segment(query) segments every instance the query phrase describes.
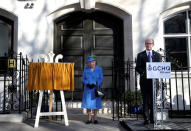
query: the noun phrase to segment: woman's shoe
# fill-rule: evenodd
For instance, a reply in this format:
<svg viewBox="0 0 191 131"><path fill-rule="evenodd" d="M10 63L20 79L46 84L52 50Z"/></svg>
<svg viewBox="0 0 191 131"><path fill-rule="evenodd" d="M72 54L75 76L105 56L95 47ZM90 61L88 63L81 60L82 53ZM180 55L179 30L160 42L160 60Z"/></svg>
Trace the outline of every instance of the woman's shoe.
<svg viewBox="0 0 191 131"><path fill-rule="evenodd" d="M87 119L86 124L88 124L92 123L92 120L88 120Z"/></svg>
<svg viewBox="0 0 191 131"><path fill-rule="evenodd" d="M98 121L96 120L94 120L94 124L98 124Z"/></svg>

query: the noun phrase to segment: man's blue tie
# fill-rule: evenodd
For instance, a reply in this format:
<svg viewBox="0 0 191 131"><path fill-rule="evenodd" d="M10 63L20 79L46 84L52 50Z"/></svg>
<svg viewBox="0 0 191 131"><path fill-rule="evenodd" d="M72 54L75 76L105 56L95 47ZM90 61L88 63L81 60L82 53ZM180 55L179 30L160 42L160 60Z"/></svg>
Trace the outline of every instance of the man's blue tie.
<svg viewBox="0 0 191 131"><path fill-rule="evenodd" d="M151 56L151 52L148 52L148 61L151 62L152 62Z"/></svg>

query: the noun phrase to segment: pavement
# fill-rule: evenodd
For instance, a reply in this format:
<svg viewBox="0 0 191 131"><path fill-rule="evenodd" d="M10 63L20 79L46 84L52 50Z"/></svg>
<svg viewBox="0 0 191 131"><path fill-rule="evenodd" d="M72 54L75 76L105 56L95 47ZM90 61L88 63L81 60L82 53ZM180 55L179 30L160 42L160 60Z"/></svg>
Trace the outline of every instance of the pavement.
<svg viewBox="0 0 191 131"><path fill-rule="evenodd" d="M168 121L164 121L164 127L166 128L160 129L155 129L154 130L153 125L144 126L143 123L143 119L141 118L137 119L132 117L122 118L120 118L120 121L116 120L113 121L112 116L111 114L98 114L98 124L85 124L88 118L86 114L82 114L82 110L70 110L70 113L68 113L69 125L70 126L65 126L64 121L64 119L61 120L60 116L58 116L58 119L49 120L47 116L46 120L45 118L40 118L39 126L38 128L34 128L35 119L27 119L22 122L0 122L0 131L135 131L162 130L166 130L187 131L191 131L191 118L189 118L169 119Z"/></svg>
<svg viewBox="0 0 191 131"><path fill-rule="evenodd" d="M35 120L33 119L24 120L22 123L16 122L13 123L9 122L1 122L0 125L0 131L125 131L125 129L120 125L119 121L113 121L111 116L105 115L98 115L98 124L85 124L85 122L87 119L87 115L80 114L69 114L68 116L69 122L69 126L65 126L64 121L62 120L56 120L40 119L39 126L38 128L34 128L34 126Z"/></svg>
<svg viewBox="0 0 191 131"><path fill-rule="evenodd" d="M125 128L131 131L144 131L153 130L158 131L158 130L162 131L160 130L166 131L166 130L170 131L168 130L175 131L187 131L189 130L175 123L168 121L169 122L164 122L163 125L157 125L154 129L154 124L143 125L143 120L126 120L121 122L122 126L124 123L126 126Z"/></svg>
<svg viewBox="0 0 191 131"><path fill-rule="evenodd" d="M191 131L191 118L176 118L170 119L170 118L166 121L164 121L163 126L162 128L160 125L157 125L159 126L154 128L153 124L145 125L143 125L143 119L139 118L138 120L134 118L124 118L124 119L120 121L120 123L124 128L125 129L129 131L142 131L155 130L155 131L159 130L162 131L160 130L181 131Z"/></svg>

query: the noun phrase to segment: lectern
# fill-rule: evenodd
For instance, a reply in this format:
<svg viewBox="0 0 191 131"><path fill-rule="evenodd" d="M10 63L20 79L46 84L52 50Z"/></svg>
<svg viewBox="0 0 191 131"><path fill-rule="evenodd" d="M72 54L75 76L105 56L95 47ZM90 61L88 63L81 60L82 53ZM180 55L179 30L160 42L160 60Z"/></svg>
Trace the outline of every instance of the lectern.
<svg viewBox="0 0 191 131"><path fill-rule="evenodd" d="M162 104L164 101L162 97L162 81L159 81L159 85L157 85L156 80L159 79L168 78L168 80L171 76L171 66L170 62L147 62L146 65L147 75L147 79L152 79L153 85L153 110L154 124L154 128L158 128L160 126L163 130L163 108ZM157 117L157 110L160 110L161 114L161 120L158 120ZM161 94L158 94L160 96L158 100L157 98L157 93L156 88L159 87L159 93Z"/></svg>

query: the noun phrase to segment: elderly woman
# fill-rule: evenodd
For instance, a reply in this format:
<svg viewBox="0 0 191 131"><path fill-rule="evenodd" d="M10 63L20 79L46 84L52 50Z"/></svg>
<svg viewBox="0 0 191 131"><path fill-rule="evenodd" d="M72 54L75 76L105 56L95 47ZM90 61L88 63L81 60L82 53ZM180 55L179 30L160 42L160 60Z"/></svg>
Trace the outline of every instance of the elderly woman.
<svg viewBox="0 0 191 131"><path fill-rule="evenodd" d="M93 120L94 124L96 124L98 123L97 118L97 113L98 109L101 109L102 107L101 101L101 97L96 97L95 94L95 89L98 89L100 87L100 83L101 85L103 79L102 68L98 66L96 66L96 56L89 56L88 59L88 65L89 66L85 67L83 75L82 80L84 84L84 89L82 101L82 108L86 108L87 110L88 115L88 119L86 123L87 124L88 124L92 123L91 114L91 110L95 111L94 112Z"/></svg>

